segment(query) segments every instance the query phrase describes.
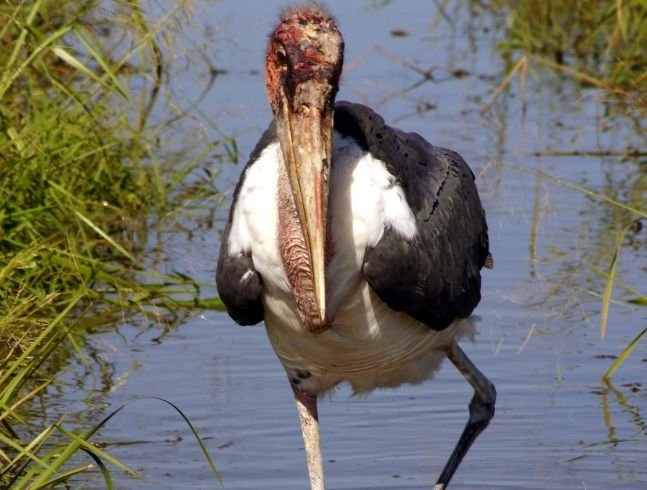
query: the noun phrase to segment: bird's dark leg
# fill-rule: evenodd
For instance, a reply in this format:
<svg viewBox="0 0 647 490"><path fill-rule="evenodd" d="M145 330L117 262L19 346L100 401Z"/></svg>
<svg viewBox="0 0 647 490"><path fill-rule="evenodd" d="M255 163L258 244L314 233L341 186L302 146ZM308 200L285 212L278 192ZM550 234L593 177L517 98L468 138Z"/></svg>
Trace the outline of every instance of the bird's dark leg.
<svg viewBox="0 0 647 490"><path fill-rule="evenodd" d="M496 391L494 386L475 366L461 349L456 342L452 342L446 349L446 354L448 358L461 373L474 389L474 395L469 405L469 419L460 438L434 487L434 490L444 490L447 486L463 458L480 433L486 428L494 414L496 397Z"/></svg>
<svg viewBox="0 0 647 490"><path fill-rule="evenodd" d="M302 389L292 383L291 384L294 393L305 447L311 490L324 490L323 467L320 446L319 427L317 407L317 399L316 395Z"/></svg>

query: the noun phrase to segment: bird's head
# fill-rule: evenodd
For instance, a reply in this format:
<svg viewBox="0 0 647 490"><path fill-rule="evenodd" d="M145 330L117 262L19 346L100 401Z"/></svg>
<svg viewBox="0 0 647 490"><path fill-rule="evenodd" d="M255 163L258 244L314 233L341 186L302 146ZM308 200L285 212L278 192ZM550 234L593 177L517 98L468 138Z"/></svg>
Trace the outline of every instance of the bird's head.
<svg viewBox="0 0 647 490"><path fill-rule="evenodd" d="M343 60L343 39L333 19L322 8L314 6L292 8L284 11L278 25L271 34L266 56L266 85L268 98L274 114L279 141L307 252L317 318L309 319L314 324L326 325L326 294L325 271L328 193L332 153L333 111Z"/></svg>

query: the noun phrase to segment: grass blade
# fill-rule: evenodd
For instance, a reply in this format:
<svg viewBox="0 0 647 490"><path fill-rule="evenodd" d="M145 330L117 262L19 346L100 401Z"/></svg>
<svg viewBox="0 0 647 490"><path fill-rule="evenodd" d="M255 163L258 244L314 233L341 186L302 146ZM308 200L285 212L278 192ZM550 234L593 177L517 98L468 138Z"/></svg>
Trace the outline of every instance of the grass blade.
<svg viewBox="0 0 647 490"><path fill-rule="evenodd" d="M66 63L85 75L90 79L99 84L110 92L116 89L122 96L128 100L128 96L124 89L117 84L114 88L107 83L92 70L85 65L76 57L61 46L54 46L50 49L53 53Z"/></svg>
<svg viewBox="0 0 647 490"><path fill-rule="evenodd" d="M119 79L113 69L109 65L104 56L101 55L97 50L83 34L77 29L73 32L79 40L84 46L94 59L101 67L112 82L119 93L127 100L131 103L130 97L128 93L119 80Z"/></svg>
<svg viewBox="0 0 647 490"><path fill-rule="evenodd" d="M222 479L207 449L197 431L186 415L174 404L171 402L162 398L152 397L152 399L156 399L161 401L169 405L182 417L189 427L193 434L210 466L212 471L218 480L221 484L223 483Z"/></svg>
<svg viewBox="0 0 647 490"><path fill-rule="evenodd" d="M40 45L36 47L24 61L11 73L7 72L0 81L0 99L1 101L4 95L9 88L26 68L30 66L33 62L41 53L58 39L60 38L70 31L72 27L71 25L66 25L56 31L46 38Z"/></svg>
<svg viewBox="0 0 647 490"><path fill-rule="evenodd" d="M79 218L118 251L132 262L141 268L142 266L139 261L120 245L116 242L106 233L89 219L80 212L75 210L74 212L78 218Z"/></svg>
<svg viewBox="0 0 647 490"><path fill-rule="evenodd" d="M103 462L94 452L90 451L83 449L88 455L90 457L94 460L102 475L103 476L105 485L107 490L114 490L114 485L110 473L107 467Z"/></svg>
<svg viewBox="0 0 647 490"><path fill-rule="evenodd" d="M602 304L600 318L600 329L601 339L605 338L609 307L613 285L619 249L618 244L614 251L607 273L607 278L602 298Z"/></svg>
<svg viewBox="0 0 647 490"><path fill-rule="evenodd" d="M520 58L501 83L486 102L481 106L480 112L485 112L486 110L509 84L512 79L517 72L523 68L525 70L527 63L527 55L522 55Z"/></svg>
<svg viewBox="0 0 647 490"><path fill-rule="evenodd" d="M57 484L65 481L71 477L75 475L89 470L93 468L94 464L90 464L85 466L79 467L65 472L59 475L55 478L48 481L42 484L37 485L30 487L29 486L30 490L37 490L43 488L50 488Z"/></svg>
<svg viewBox="0 0 647 490"><path fill-rule="evenodd" d="M22 447L11 439L7 437L0 431L0 442L16 451L17 455L13 462L14 463L23 457L26 457L43 467L46 468L49 466L44 461L39 458L31 451L29 447L25 448ZM8 471L12 465L9 465L4 469ZM4 472L0 473L1 474L5 473Z"/></svg>
<svg viewBox="0 0 647 490"><path fill-rule="evenodd" d="M4 73L0 79L0 92L3 93L10 84L8 80L10 75L12 66L14 65L23 46L24 46L26 37L29 31L28 29L32 24L38 12L41 8L43 0L37 0L34 4L26 19L26 25L22 27L19 35L14 44L13 49L3 69ZM11 20L17 21L15 18ZM0 94L0 99L2 98L2 95Z"/></svg>
<svg viewBox="0 0 647 490"><path fill-rule="evenodd" d="M633 225L633 223L628 224L617 237L616 244L606 277L606 281L602 299L601 317L600 324L601 339L604 339L606 330L609 308L616 270L616 266L618 261L618 255L625 237L628 231Z"/></svg>
<svg viewBox="0 0 647 490"><path fill-rule="evenodd" d="M105 418L98 424L89 431L84 434L80 437L76 435L74 441L59 452L55 461L32 482L33 488L41 488L50 484L50 482L56 473L82 446L80 441L86 441L103 426L115 415L121 411L126 405L122 405ZM136 472L134 476L139 476Z"/></svg>
<svg viewBox="0 0 647 490"><path fill-rule="evenodd" d="M92 429L79 436L64 429L57 423L57 428L73 440L73 443L69 445L59 454L57 459L33 482L34 488L42 488L59 478L52 479L53 476L64 463L79 449L85 449L93 452L135 476L139 476L139 474L130 469L88 442L89 438L91 437L111 419L125 408L132 402L128 402L120 406L92 428ZM182 418L187 424L194 436L212 471L222 485L222 479L207 449L197 431L186 415L181 410L181 409L171 402L162 398L154 397L142 397L132 401L147 399L162 401L172 407Z"/></svg>
<svg viewBox="0 0 647 490"><path fill-rule="evenodd" d="M0 378L0 385L6 383L9 379L13 377L12 383L21 376L17 375L14 378L14 373L19 366L29 358L36 347L41 347L48 335L50 331L58 326L73 308L81 299L86 293L83 291L78 291L70 301L64 310L52 321L48 327L41 332L37 339L26 348L17 359L7 370L3 372ZM6 400L2 400L2 403L6 403Z"/></svg>
<svg viewBox="0 0 647 490"><path fill-rule="evenodd" d="M98 457L108 461L122 470L137 478L138 473L117 460L116 459L100 449L96 447L86 440L88 438L81 437L67 430L58 424L57 423L56 428L77 444L84 450L93 453Z"/></svg>
<svg viewBox="0 0 647 490"><path fill-rule="evenodd" d="M559 185L582 193L594 199L606 202L615 206L626 210L642 218L647 219L647 211L632 207L611 198L607 196L578 185L567 182L542 171L518 165L506 163L505 165L520 172L534 175L538 174L547 179Z"/></svg>
<svg viewBox="0 0 647 490"><path fill-rule="evenodd" d="M0 422L4 419L10 416L17 416L14 412L17 408L48 386L55 380L53 379L48 379L40 385L18 400L0 414Z"/></svg>
<svg viewBox="0 0 647 490"><path fill-rule="evenodd" d="M635 348L640 340L647 332L647 327L641 331L623 351L613 363L606 373L603 376L603 380L608 382L616 371L628 357Z"/></svg>

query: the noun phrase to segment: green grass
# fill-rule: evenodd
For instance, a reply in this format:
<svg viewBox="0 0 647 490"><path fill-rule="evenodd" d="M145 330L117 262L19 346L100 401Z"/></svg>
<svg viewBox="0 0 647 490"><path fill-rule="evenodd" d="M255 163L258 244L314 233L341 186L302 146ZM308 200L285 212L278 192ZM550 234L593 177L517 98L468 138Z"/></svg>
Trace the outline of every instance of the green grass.
<svg viewBox="0 0 647 490"><path fill-rule="evenodd" d="M159 320L165 309L173 319L179 310L197 308L222 308L217 298L202 298L200 284L183 273L156 274L147 258L148 227L163 217L181 212L181 203L214 194L212 176L198 165L206 153L233 153L223 142L175 147L171 153L162 146L167 122L153 113L163 87L164 59L157 39L171 35L169 25L178 12L173 10L160 20L149 19L136 2L26 0L0 3L0 284L0 487L41 488L60 482L91 466L69 467L69 458L78 451L89 453L88 461L100 469L107 487L111 487L107 461L124 471L126 467L87 442L99 425L78 435L65 428L62 418L44 426L34 426L24 409L52 383L51 358L71 355L83 339L84 327L125 315L145 315Z"/></svg>
<svg viewBox="0 0 647 490"><path fill-rule="evenodd" d="M507 30L505 38L500 44L500 49L509 52L523 52L539 56L557 66L566 66L575 71L588 74L591 78L604 81L610 85L629 92L639 93L643 102L646 95L645 82L647 78L647 4L642 0L583 0L575 2L565 2L558 0L538 2L531 0L516 1L506 0L492 0L483 3L489 10L505 14Z"/></svg>

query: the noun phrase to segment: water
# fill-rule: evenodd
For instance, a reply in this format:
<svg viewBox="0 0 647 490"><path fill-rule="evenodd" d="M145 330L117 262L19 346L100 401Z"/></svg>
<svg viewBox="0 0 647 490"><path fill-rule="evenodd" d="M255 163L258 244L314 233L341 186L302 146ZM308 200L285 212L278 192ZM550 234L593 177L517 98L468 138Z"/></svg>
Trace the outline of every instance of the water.
<svg viewBox="0 0 647 490"><path fill-rule="evenodd" d="M604 280L594 269L607 269L622 215L616 208L546 179L535 170L626 202L646 192L645 163L611 157L561 157L546 155L550 150L623 150L629 143L640 149L646 145L634 121L611 115L614 103L603 100L603 95L538 70L526 83L527 114L523 113L517 81L483 114L479 110L504 77L507 70L494 48L498 31L490 20L472 15L464 5L441 15L431 2L330 2L346 38L346 67L339 98L371 104L389 123L424 134L432 143L458 150L475 170L490 225L495 268L484 273L483 299L477 310L479 336L463 348L498 388L496 418L474 445L454 478L453 488L488 489L647 489L646 370L647 342L642 342L613 378L613 389L602 386L601 377L612 361L607 356L617 354L647 325L647 309L624 302L633 295L623 285L644 291L647 263L645 232L631 235L633 242L622 249L606 339L600 340L599 315ZM164 402L137 397L160 397L179 405L202 435L228 489L305 489L307 478L301 438L290 388L261 327L236 328L225 314L198 313L164 336L160 328L124 323L90 337L88 350L102 356L109 372L89 376L79 363L48 396L49 407L75 414L80 424L94 422L124 403L131 403L92 439L106 443L108 452L143 475L136 480L115 469L113 475L117 488L215 488L219 487L184 421ZM423 385L377 392L366 398L351 398L345 387L319 405L327 487L337 489L428 489L433 485L466 420L471 388L448 363L434 380ZM264 95L262 68L266 38L284 1L246 2L197 3L197 12L183 39L204 51L218 69L226 70L199 106L225 134L233 135L244 157L240 165L222 167L221 190L230 192L244 160L271 117ZM218 250L217 232L208 230L191 241L179 233L166 236L167 268L186 271L211 284ZM206 82L201 74L181 71L174 79L182 93L195 95ZM99 473L88 473L74 480L74 488L102 488ZM427 80L404 63L433 70L434 80ZM218 229L227 211L218 208ZM395 29L408 33L405 37L389 35ZM466 77L454 77L455 69L467 71Z"/></svg>

